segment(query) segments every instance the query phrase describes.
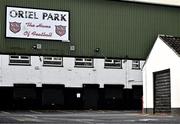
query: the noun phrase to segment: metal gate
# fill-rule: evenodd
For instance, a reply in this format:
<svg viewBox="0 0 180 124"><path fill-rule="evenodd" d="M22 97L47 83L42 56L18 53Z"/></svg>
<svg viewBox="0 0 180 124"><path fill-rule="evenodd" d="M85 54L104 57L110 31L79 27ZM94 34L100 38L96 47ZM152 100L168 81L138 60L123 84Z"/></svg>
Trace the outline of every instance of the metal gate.
<svg viewBox="0 0 180 124"><path fill-rule="evenodd" d="M154 75L154 113L167 113L171 112L171 104L170 87L170 69L166 69L168 70L158 71L160 72L154 72L153 77Z"/></svg>

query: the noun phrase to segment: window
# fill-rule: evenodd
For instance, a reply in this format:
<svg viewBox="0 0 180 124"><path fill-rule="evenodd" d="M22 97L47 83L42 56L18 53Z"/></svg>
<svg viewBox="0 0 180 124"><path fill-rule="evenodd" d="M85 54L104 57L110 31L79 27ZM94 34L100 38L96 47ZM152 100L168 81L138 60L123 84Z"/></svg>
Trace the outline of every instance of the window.
<svg viewBox="0 0 180 124"><path fill-rule="evenodd" d="M57 66L62 67L63 65L63 58L61 57L52 57L46 56L44 57L43 58L43 66L55 66L56 67Z"/></svg>
<svg viewBox="0 0 180 124"><path fill-rule="evenodd" d="M138 60L132 60L132 69L140 69L140 61Z"/></svg>
<svg viewBox="0 0 180 124"><path fill-rule="evenodd" d="M120 59L105 59L104 63L104 67L107 68L116 68L121 69L122 67L122 60Z"/></svg>
<svg viewBox="0 0 180 124"><path fill-rule="evenodd" d="M75 67L93 67L93 59L91 58L75 58Z"/></svg>
<svg viewBox="0 0 180 124"><path fill-rule="evenodd" d="M30 65L30 56L20 55L10 55L9 58L9 64L12 65Z"/></svg>

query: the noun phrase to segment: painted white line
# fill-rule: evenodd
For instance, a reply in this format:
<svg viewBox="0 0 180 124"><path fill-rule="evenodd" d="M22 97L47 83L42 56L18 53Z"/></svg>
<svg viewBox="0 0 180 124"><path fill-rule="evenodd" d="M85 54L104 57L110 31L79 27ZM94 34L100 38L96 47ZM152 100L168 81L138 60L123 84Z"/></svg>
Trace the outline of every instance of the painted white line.
<svg viewBox="0 0 180 124"><path fill-rule="evenodd" d="M42 114L42 112L34 111L35 110L30 110L31 113L40 114Z"/></svg>
<svg viewBox="0 0 180 124"><path fill-rule="evenodd" d="M138 120L144 122L153 121L158 121L160 119L154 119L149 118L145 119L140 119Z"/></svg>
<svg viewBox="0 0 180 124"><path fill-rule="evenodd" d="M122 120L125 122L135 122L137 120Z"/></svg>
<svg viewBox="0 0 180 124"><path fill-rule="evenodd" d="M6 114L12 114L10 112L2 111L1 112L1 113Z"/></svg>
<svg viewBox="0 0 180 124"><path fill-rule="evenodd" d="M96 120L92 119L72 119L72 121L80 122L83 123L81 122L88 124L94 124L94 121ZM68 118L68 120L69 120L69 119Z"/></svg>
<svg viewBox="0 0 180 124"><path fill-rule="evenodd" d="M20 122L28 122L26 121L31 122L44 122L42 120L35 118L21 117L10 117L13 119Z"/></svg>
<svg viewBox="0 0 180 124"><path fill-rule="evenodd" d="M37 116L33 115L25 115L25 117L36 118L34 119L39 118Z"/></svg>

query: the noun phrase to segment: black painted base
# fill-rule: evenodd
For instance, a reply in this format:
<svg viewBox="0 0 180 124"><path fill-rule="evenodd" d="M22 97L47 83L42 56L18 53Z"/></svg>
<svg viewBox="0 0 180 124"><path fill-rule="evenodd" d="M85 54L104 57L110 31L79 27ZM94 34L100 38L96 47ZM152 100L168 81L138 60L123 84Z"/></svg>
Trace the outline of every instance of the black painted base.
<svg viewBox="0 0 180 124"><path fill-rule="evenodd" d="M180 115L180 108L171 108L171 114L176 115Z"/></svg>
<svg viewBox="0 0 180 124"><path fill-rule="evenodd" d="M143 111L143 113L148 114L154 114L153 108L144 108Z"/></svg>
<svg viewBox="0 0 180 124"><path fill-rule="evenodd" d="M180 115L180 108L171 108L171 112L169 113L162 113L165 114L169 114L176 115ZM157 113L155 113L154 112L153 108L144 108L143 111L143 113L150 114L155 114ZM157 115L158 114L159 114L158 112Z"/></svg>
<svg viewBox="0 0 180 124"><path fill-rule="evenodd" d="M43 85L43 87L36 87L35 85L29 84L19 84L12 87L0 87L0 108L1 110L5 110L10 109L10 110L17 109L55 109L70 110L93 109L98 110L96 109L107 110L141 110L142 106L142 102L141 98L142 94L142 86L133 87L133 89L123 89L123 86L119 85L106 85L105 88L99 88L99 86L93 85L86 85L81 88L72 88L64 87L64 85Z"/></svg>

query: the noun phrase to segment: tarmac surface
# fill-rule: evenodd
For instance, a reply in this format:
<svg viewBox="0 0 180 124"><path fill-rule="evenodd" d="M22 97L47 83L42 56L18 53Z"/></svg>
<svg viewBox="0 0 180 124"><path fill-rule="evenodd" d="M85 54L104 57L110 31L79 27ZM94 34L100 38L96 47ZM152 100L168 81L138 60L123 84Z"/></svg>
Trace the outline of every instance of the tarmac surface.
<svg viewBox="0 0 180 124"><path fill-rule="evenodd" d="M35 124L39 123L46 124L148 124L180 124L180 116L168 115L154 115L142 114L141 112L135 111L106 111L100 110L94 111L90 110L78 111L74 111L66 110L68 111L62 110L27 110L25 111L0 111L0 123L3 124L3 123L7 124L19 124L23 123L30 124Z"/></svg>

